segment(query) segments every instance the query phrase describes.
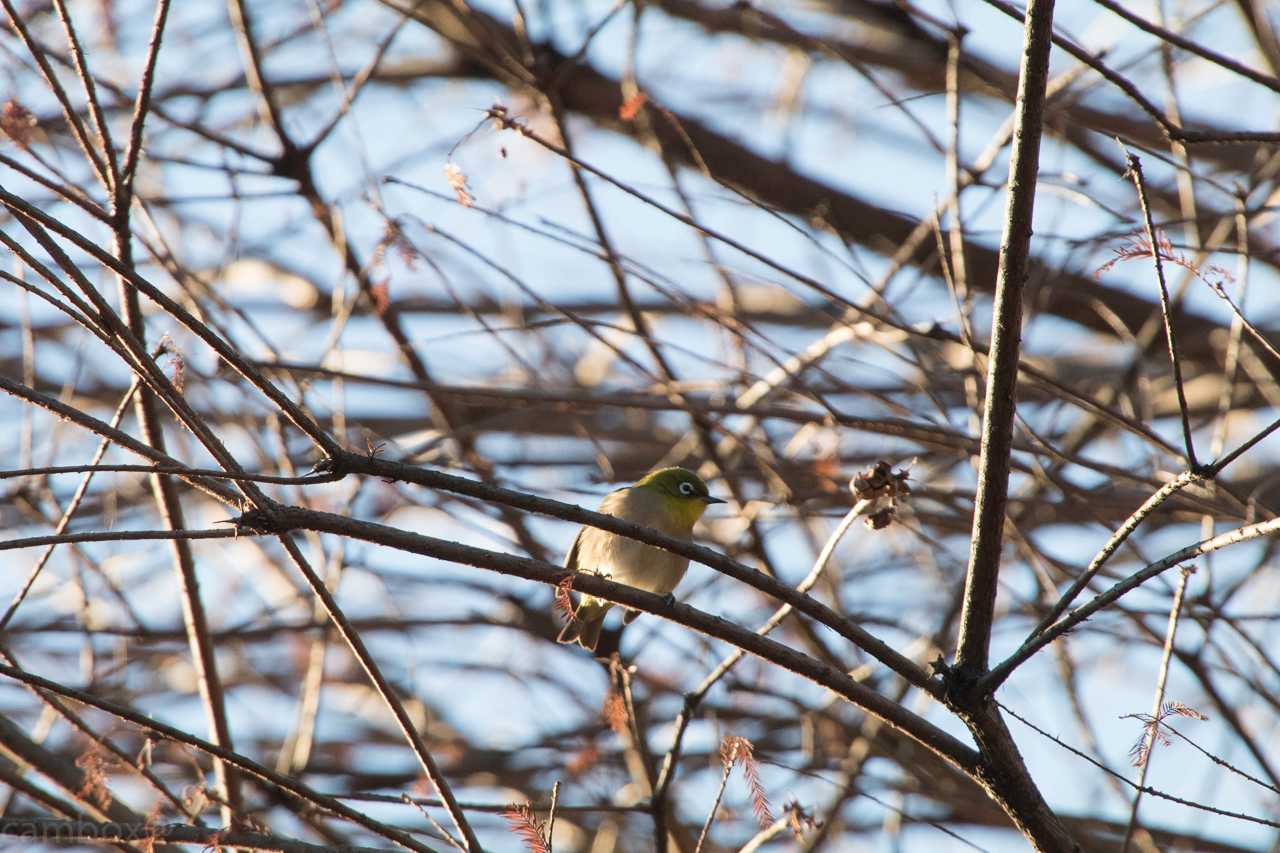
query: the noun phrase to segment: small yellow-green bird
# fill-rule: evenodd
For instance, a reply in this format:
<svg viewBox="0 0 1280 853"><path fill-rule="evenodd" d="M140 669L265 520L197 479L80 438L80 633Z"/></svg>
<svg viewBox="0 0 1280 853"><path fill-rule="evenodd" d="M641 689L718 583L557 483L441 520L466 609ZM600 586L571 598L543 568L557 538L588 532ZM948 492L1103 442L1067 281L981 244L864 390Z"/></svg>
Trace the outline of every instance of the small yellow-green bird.
<svg viewBox="0 0 1280 853"><path fill-rule="evenodd" d="M693 527L710 504L725 502L710 495L706 484L694 473L679 467L669 467L650 473L631 486L611 492L601 503L599 512L655 529L675 538L690 539ZM670 595L685 573L689 559L674 553L596 528L587 526L580 529L569 552L565 567L575 571L598 574L611 580L661 595ZM589 651L595 651L606 614L614 603L583 595L571 619L556 639L561 643L576 643ZM629 611L625 620L628 624L637 612Z"/></svg>

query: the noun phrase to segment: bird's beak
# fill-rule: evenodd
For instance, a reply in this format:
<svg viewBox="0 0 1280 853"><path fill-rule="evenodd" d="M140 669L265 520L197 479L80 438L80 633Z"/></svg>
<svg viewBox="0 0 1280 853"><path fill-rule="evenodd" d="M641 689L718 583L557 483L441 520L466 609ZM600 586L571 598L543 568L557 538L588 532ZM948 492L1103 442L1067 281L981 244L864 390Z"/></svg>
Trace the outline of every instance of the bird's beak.
<svg viewBox="0 0 1280 853"><path fill-rule="evenodd" d="M719 504L727 502L723 499L707 495L702 498L708 504Z"/></svg>

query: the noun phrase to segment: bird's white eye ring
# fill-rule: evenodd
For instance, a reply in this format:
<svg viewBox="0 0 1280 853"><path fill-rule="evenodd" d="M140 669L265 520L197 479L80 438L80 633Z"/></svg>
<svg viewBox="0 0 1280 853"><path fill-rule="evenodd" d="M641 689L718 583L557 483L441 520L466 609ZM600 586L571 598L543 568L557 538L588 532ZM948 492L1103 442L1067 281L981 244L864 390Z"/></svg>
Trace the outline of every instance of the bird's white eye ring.
<svg viewBox="0 0 1280 853"><path fill-rule="evenodd" d="M683 495L690 496L694 494L694 490L693 485L687 482L684 482L679 485L679 490Z"/></svg>

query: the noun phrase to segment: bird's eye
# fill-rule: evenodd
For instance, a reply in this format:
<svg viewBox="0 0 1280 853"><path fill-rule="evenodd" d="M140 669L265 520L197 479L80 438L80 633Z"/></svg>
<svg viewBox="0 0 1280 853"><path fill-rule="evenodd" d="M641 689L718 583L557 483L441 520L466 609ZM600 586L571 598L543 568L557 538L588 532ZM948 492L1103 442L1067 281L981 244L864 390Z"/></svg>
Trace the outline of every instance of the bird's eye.
<svg viewBox="0 0 1280 853"><path fill-rule="evenodd" d="M690 496L694 494L694 487L689 482L684 482L679 485L680 493L687 496Z"/></svg>

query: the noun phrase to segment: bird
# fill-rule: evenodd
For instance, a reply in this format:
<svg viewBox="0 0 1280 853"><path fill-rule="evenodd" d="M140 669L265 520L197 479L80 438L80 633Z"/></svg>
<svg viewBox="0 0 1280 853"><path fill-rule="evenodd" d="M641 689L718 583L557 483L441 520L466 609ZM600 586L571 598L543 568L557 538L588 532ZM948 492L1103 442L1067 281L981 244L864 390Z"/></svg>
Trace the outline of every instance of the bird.
<svg viewBox="0 0 1280 853"><path fill-rule="evenodd" d="M694 526L709 505L725 502L710 495L707 485L694 473L681 467L667 467L650 473L632 485L611 492L602 501L599 512L654 529L676 538L690 540ZM688 565L686 557L594 527L585 526L578 530L565 564L569 570L597 574L617 582L659 595L670 596L684 575ZM610 601L583 595L568 622L557 637L558 643L577 644L590 652L595 652L606 614L614 604ZM628 624L639 613L629 610L623 622Z"/></svg>

